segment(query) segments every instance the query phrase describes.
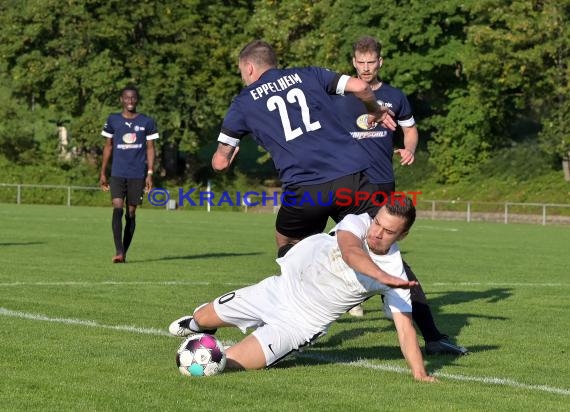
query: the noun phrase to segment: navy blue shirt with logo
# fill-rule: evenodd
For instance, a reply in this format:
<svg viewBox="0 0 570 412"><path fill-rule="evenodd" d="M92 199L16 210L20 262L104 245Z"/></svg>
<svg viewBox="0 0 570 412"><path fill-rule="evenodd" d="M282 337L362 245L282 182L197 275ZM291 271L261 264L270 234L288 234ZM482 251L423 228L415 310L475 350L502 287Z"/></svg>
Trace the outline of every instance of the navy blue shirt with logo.
<svg viewBox="0 0 570 412"><path fill-rule="evenodd" d="M254 140L270 154L277 170L284 189L292 185L300 186L324 183L364 170L368 167L368 158L364 150L350 135L340 122L332 105L330 95L344 93L344 88L349 77L318 67L304 67L306 68L272 69L265 72L257 81L246 87L234 99L224 119L218 141L235 147L245 135L251 134Z"/></svg>
<svg viewBox="0 0 570 412"><path fill-rule="evenodd" d="M391 183L395 181L392 163L393 152L394 148L393 143L394 132L380 125L369 129L367 125L367 111L362 102L352 95L333 97L334 105L344 126L349 130L352 137L360 143L365 150L370 160L370 168L364 172L372 183ZM388 108L394 112L397 123L402 127L410 127L415 125L411 107L405 95L401 90L382 82L381 87L374 91L377 101L380 105Z"/></svg>
<svg viewBox="0 0 570 412"><path fill-rule="evenodd" d="M155 121L151 118L139 112L136 117L132 119L124 118L121 113L114 113L109 115L101 133L104 137L113 139L112 165L111 176L127 178L145 178L147 173L146 141L157 139L159 135Z"/></svg>

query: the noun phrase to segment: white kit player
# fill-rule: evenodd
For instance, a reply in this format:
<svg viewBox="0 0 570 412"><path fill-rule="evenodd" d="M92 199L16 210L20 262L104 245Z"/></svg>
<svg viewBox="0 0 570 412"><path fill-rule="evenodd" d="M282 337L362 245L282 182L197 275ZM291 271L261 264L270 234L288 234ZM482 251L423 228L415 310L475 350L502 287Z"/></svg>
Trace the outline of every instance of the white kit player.
<svg viewBox="0 0 570 412"><path fill-rule="evenodd" d="M182 337L201 332L214 334L218 327L236 326L244 333L249 329L256 329L241 341L226 350L227 368L258 369L271 366L291 353L310 344L325 333L330 324L353 307L375 294L382 294L392 314L397 331L400 346L415 379L423 381L435 381L426 372L411 317L412 311L409 288L417 283L407 280L397 241L405 237L415 219L415 208L410 198L401 198L392 205L383 206L372 220L368 214L348 215L333 230L335 235L317 234L304 239L290 249L286 256L278 259L283 274L269 277L254 285L226 293L212 302L198 307L191 316L185 316L171 323L169 330L171 334Z"/></svg>

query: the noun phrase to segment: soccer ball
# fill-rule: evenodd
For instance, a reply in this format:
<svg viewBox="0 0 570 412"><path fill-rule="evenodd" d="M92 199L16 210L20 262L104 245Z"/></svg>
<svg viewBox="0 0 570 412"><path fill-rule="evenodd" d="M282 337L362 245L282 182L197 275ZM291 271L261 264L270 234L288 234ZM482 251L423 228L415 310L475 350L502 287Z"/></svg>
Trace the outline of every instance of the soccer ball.
<svg viewBox="0 0 570 412"><path fill-rule="evenodd" d="M210 376L220 373L224 370L226 363L226 357L224 349L221 343L214 336L207 334L195 334L184 340L177 351L176 358L176 363L179 370L183 375L192 376Z"/></svg>

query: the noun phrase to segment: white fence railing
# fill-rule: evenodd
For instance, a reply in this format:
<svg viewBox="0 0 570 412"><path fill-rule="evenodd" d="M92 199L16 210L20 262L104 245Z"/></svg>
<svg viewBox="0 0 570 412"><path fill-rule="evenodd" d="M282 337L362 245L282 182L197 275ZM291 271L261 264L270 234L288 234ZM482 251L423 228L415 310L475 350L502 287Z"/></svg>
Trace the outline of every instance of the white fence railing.
<svg viewBox="0 0 570 412"><path fill-rule="evenodd" d="M418 216L424 218L448 220L463 220L468 222L477 221L486 221L501 222L506 224L511 223L536 223L544 225L549 224L570 224L570 204L528 203L506 202L487 202L465 201L431 200L418 199Z"/></svg>
<svg viewBox="0 0 570 412"><path fill-rule="evenodd" d="M505 223L564 224L570 224L570 204L499 202L428 200L418 197L417 202L418 217L426 219L459 220L468 222L479 221L488 221ZM101 191L99 187L90 186L56 185L17 184L0 183L0 202L22 204L64 204L68 206L92 204L109 205L109 194ZM261 207L251 206L242 203L243 211L256 211L274 213L278 211L279 205L266 205ZM167 210L176 209L170 203L166 206ZM33 191L42 190L42 195L37 194ZM210 211L210 205L206 204L207 210ZM88 193L89 201L84 197Z"/></svg>
<svg viewBox="0 0 570 412"><path fill-rule="evenodd" d="M57 203L61 204L60 199L64 199L66 206L72 206L73 193L77 191L82 191L101 192L100 187L94 187L66 185L46 185L24 184L12 184L0 183L0 188L11 189L12 193L3 193L0 189L0 199L3 201L7 200L11 203L10 199L17 204L28 203ZM48 190L53 189L57 191L57 194L49 199L44 198L44 202L36 202L32 196L27 202L24 198L24 192L27 188L28 191L35 189L40 189L44 191L44 193Z"/></svg>

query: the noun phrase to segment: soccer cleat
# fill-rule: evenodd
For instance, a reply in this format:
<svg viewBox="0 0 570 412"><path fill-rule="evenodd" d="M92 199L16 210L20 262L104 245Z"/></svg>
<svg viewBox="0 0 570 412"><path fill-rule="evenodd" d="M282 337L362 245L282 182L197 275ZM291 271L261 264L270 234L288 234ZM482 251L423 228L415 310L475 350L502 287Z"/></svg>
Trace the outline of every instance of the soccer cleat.
<svg viewBox="0 0 570 412"><path fill-rule="evenodd" d="M348 312L351 316L358 317L363 317L364 315L363 307L360 303L359 305L355 306L348 311Z"/></svg>
<svg viewBox="0 0 570 412"><path fill-rule="evenodd" d="M125 256L121 254L118 254L112 258L112 263L125 263L126 261Z"/></svg>
<svg viewBox="0 0 570 412"><path fill-rule="evenodd" d="M176 320L170 324L169 329L169 333L175 336L181 337L185 337L194 334L199 333L203 333L213 335L216 333L217 329L208 330L204 329L200 330L195 330L191 328L190 323L193 318L190 316L185 316Z"/></svg>
<svg viewBox="0 0 570 412"><path fill-rule="evenodd" d="M426 342L425 349L427 354L430 355L448 354L461 356L462 355L466 355L470 352L466 348L452 343L446 335L443 335L439 340L435 341Z"/></svg>

